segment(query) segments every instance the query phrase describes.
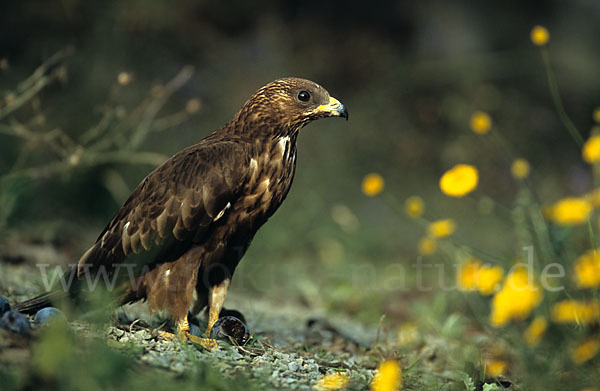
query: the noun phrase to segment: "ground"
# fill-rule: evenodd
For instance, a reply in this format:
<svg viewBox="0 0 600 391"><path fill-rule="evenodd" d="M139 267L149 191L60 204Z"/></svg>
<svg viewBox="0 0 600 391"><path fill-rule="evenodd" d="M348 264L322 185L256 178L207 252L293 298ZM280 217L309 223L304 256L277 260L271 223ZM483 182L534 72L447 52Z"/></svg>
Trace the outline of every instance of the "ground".
<svg viewBox="0 0 600 391"><path fill-rule="evenodd" d="M0 329L0 376L10 379L15 388L31 385L31 381L58 385L62 389L68 389L65 384L89 383L80 379L81 373L93 373L100 388L117 384L129 389L142 389L154 384L153 378L160 379L165 389L172 385L232 390L252 388L259 390L317 389L318 380L327 374L340 373L348 378L347 390L368 390L379 364L388 359L398 360L403 370L403 389L439 389L476 390L473 380L478 374L467 368L463 369L466 346L455 337L465 332L464 320L456 315L445 316L439 325L434 319L423 319L421 324L394 324L384 317L363 323L343 312L295 301L291 297L251 297L235 291L227 299L226 308L240 310L246 318L252 337L244 346L236 346L229 341L221 340L217 350L207 351L189 342L167 341L158 338L159 331L171 327L160 314L149 314L145 304L138 303L107 311L97 311L70 320L61 332L45 327L34 328L32 337L22 337ZM40 273L35 263L55 263L58 252L50 247L27 246L25 251L4 250L4 254L18 254L0 261L0 285L3 295L13 302L33 296L40 291ZM141 377L125 381L120 378L123 368ZM71 362L72 371L65 374L54 362ZM485 341L484 333L470 332L474 340ZM201 329L207 324L201 314L195 321ZM437 305L433 301L428 313Z"/></svg>

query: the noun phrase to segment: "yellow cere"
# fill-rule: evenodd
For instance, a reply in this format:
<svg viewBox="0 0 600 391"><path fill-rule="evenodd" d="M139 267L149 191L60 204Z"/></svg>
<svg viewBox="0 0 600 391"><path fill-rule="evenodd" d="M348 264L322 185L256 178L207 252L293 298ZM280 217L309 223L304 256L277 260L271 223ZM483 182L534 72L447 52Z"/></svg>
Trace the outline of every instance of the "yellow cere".
<svg viewBox="0 0 600 391"><path fill-rule="evenodd" d="M548 323L546 319L542 316L537 316L530 324L525 331L524 336L526 342L529 346L534 347L538 345L543 335L547 329Z"/></svg>
<svg viewBox="0 0 600 391"><path fill-rule="evenodd" d="M545 27L538 25L537 25L532 28L530 35L531 40L535 45L539 46L543 46L547 44L549 40L550 36L549 32Z"/></svg>
<svg viewBox="0 0 600 391"><path fill-rule="evenodd" d="M579 365L583 364L588 361L595 357L600 349L600 341L595 337L590 337L585 341L579 344L572 350L571 354L571 358L573 362Z"/></svg>
<svg viewBox="0 0 600 391"><path fill-rule="evenodd" d="M516 158L511 165L511 172L513 176L517 179L524 179L529 175L530 171L530 165L528 161L522 158Z"/></svg>
<svg viewBox="0 0 600 391"><path fill-rule="evenodd" d="M586 141L583 147L582 152L582 156L585 161L590 164L594 164L600 162L600 135L593 135Z"/></svg>
<svg viewBox="0 0 600 391"><path fill-rule="evenodd" d="M409 217L413 218L417 218L423 215L425 208L425 204L422 198L417 196L412 196L405 199L404 207L405 211Z"/></svg>
<svg viewBox="0 0 600 391"><path fill-rule="evenodd" d="M435 253L437 249L437 243L434 238L427 237L423 237L418 243L419 254L427 256Z"/></svg>
<svg viewBox="0 0 600 391"><path fill-rule="evenodd" d="M364 194L371 197L376 196L382 192L384 188L385 184L384 180L382 176L376 173L370 173L363 178L361 189Z"/></svg>
<svg viewBox="0 0 600 391"><path fill-rule="evenodd" d="M586 198L569 197L558 201L558 202L553 205L550 211L550 219L559 225L566 226L577 225L586 223L592 210L592 205Z"/></svg>
<svg viewBox="0 0 600 391"><path fill-rule="evenodd" d="M489 132L491 128L492 124L491 117L487 113L480 111L476 111L471 115L470 120L470 127L472 131L478 134L485 134Z"/></svg>
<svg viewBox="0 0 600 391"><path fill-rule="evenodd" d="M439 220L433 222L429 224L428 228L428 232L431 237L436 238L442 238L447 237L453 234L456 229L456 225L452 219L445 219Z"/></svg>
<svg viewBox="0 0 600 391"><path fill-rule="evenodd" d="M396 360L388 360L380 364L373 378L371 385L371 391L396 391L402 389L402 370L399 364Z"/></svg>
<svg viewBox="0 0 600 391"><path fill-rule="evenodd" d="M600 286L600 253L595 250L589 250L576 259L574 267L574 276L577 286L581 288L596 288Z"/></svg>
<svg viewBox="0 0 600 391"><path fill-rule="evenodd" d="M339 372L335 373L329 373L318 379L314 386L313 385L313 390L318 391L324 391L343 390L347 387L349 382L349 378L347 374Z"/></svg>
<svg viewBox="0 0 600 391"><path fill-rule="evenodd" d="M563 324L572 324L585 325L596 322L600 319L600 302L596 301L583 302L581 301L568 299L566 300L560 301L554 304L551 310L551 320L556 323Z"/></svg>
<svg viewBox="0 0 600 391"><path fill-rule="evenodd" d="M460 289L466 291L477 291L483 295L491 295L497 290L504 274L504 270L499 266L483 265L481 261L475 258L471 258L459 267L457 275L457 284Z"/></svg>
<svg viewBox="0 0 600 391"><path fill-rule="evenodd" d="M478 186L478 171L474 166L465 164L460 164L455 166L443 174L440 180L439 185L442 192L448 196L457 197L462 197L471 192Z"/></svg>
<svg viewBox="0 0 600 391"><path fill-rule="evenodd" d="M492 298L492 310L490 314L490 321L493 326L500 327L504 326L513 320L522 320L528 317L532 310L539 305L542 299L542 290L533 280L525 268L519 268L508 275L501 290Z"/></svg>

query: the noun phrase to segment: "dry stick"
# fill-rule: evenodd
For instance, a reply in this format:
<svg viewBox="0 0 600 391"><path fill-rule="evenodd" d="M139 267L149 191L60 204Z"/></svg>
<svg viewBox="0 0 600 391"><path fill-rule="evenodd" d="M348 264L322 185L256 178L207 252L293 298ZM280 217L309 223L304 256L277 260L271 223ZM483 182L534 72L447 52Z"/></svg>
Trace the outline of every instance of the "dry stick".
<svg viewBox="0 0 600 391"><path fill-rule="evenodd" d="M175 77L164 86L157 99L150 102L142 114L142 117L140 123L134 131L130 139L129 145L134 148L137 148L146 137L150 130L150 126L152 122L169 97L177 90L187 83L195 72L192 66L184 66L181 70Z"/></svg>
<svg viewBox="0 0 600 391"><path fill-rule="evenodd" d="M34 97L43 89L59 77L64 71L60 71L56 70L47 75L46 74L50 68L72 53L72 50L68 49L63 49L52 56L36 69L31 76L17 86L16 90L17 94L12 102L5 106L0 108L0 120L18 109L28 102Z"/></svg>

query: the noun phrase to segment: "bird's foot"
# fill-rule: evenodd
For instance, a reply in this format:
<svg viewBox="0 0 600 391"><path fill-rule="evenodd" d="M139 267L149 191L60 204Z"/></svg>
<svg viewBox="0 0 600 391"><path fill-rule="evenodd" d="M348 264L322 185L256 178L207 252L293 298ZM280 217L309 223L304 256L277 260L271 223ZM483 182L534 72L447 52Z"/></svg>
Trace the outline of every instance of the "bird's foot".
<svg viewBox="0 0 600 391"><path fill-rule="evenodd" d="M202 346L205 350L211 351L218 348L218 344L215 339L209 338L198 337L188 332L185 332L178 335L179 338L184 338L190 341L195 344Z"/></svg>
<svg viewBox="0 0 600 391"><path fill-rule="evenodd" d="M158 334L158 338L168 341L173 341L177 339L182 342L189 341L193 343L202 346L205 350L211 351L218 348L218 344L216 340L209 338L198 337L192 334L188 331L184 331L177 334L169 333L171 332L162 331Z"/></svg>

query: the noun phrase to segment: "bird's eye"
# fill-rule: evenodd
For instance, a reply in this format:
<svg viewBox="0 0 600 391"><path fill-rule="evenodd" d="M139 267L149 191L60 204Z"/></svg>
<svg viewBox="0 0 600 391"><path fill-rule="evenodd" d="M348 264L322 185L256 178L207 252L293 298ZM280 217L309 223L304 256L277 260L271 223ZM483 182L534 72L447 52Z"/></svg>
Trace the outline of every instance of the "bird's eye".
<svg viewBox="0 0 600 391"><path fill-rule="evenodd" d="M305 102L309 101L310 97L310 93L306 91L300 91L298 95L298 99L303 102Z"/></svg>

